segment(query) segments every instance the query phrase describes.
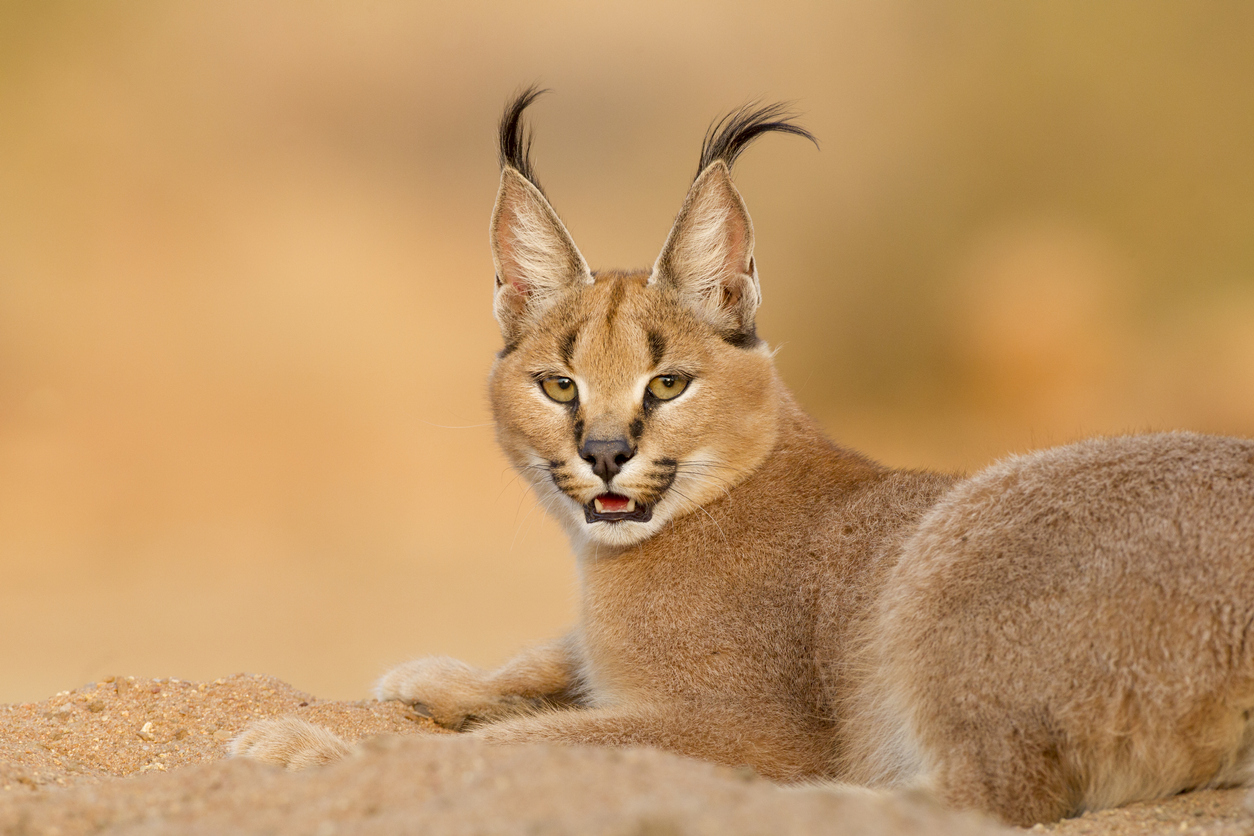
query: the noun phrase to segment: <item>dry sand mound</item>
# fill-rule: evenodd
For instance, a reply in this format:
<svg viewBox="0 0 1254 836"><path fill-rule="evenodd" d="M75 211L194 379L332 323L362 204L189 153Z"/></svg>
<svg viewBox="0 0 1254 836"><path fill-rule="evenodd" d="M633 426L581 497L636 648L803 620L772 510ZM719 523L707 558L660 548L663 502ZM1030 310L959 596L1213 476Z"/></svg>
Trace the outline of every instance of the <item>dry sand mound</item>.
<svg viewBox="0 0 1254 836"><path fill-rule="evenodd" d="M878 797L818 790L782 790L746 771L713 766L650 750L615 750L545 745L494 747L446 733L397 703L319 701L269 677L239 676L207 683L119 678L62 693L43 703L0 706L0 834L242 833L607 834L666 836L685 834L990 834L1006 831L978 819L941 810L915 796ZM1167 802L1090 815L1047 828L1059 833L1254 834L1254 820L1241 808L1239 791L1193 793ZM226 742L251 720L294 713L349 738L371 737L343 762L296 773L242 760L224 760Z"/></svg>

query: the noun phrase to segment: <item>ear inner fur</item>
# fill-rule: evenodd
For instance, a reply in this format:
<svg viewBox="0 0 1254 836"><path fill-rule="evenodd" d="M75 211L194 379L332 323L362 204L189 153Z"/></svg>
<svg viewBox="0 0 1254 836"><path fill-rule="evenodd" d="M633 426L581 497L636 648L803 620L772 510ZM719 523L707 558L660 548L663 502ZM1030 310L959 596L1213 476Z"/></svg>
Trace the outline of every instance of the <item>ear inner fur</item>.
<svg viewBox="0 0 1254 836"><path fill-rule="evenodd" d="M496 275L494 312L507 343L512 343L518 331L540 314L564 291L575 285L591 283L592 277L586 262L548 201L530 181L512 167L502 169L500 188L492 217L490 232Z"/></svg>
<svg viewBox="0 0 1254 836"><path fill-rule="evenodd" d="M753 334L755 314L761 298L753 252L754 241L752 221L741 197L731 181L728 166L721 160L715 160L692 185L653 270L652 281L663 287L672 288L726 338Z"/></svg>

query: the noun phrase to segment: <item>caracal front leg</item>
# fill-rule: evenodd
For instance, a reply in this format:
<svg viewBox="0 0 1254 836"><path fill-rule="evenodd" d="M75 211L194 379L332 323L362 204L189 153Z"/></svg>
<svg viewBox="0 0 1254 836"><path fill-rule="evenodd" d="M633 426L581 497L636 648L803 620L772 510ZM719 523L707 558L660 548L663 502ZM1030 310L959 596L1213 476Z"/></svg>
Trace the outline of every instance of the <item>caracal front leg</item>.
<svg viewBox="0 0 1254 836"><path fill-rule="evenodd" d="M751 711L729 705L704 703L681 700L633 700L625 704L574 709L512 719L473 730L471 736L496 744L547 742L617 747L647 746L731 767L748 766L767 779L786 782L824 777L833 761L830 739L796 727L783 713L761 708Z"/></svg>
<svg viewBox="0 0 1254 836"><path fill-rule="evenodd" d="M425 657L397 666L384 675L376 686L375 695L380 700L397 700L406 702L438 724L458 731L469 725L494 722L511 717L534 713L547 707L577 705L580 699L579 664L576 640L569 638L528 649L493 671L486 671L446 657Z"/></svg>

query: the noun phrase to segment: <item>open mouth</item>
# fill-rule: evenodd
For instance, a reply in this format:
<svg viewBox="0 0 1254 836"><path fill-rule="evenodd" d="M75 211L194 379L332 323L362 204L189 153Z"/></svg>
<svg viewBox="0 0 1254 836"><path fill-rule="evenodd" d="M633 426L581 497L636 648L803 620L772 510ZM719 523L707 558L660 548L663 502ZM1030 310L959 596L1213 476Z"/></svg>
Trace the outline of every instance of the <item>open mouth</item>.
<svg viewBox="0 0 1254 836"><path fill-rule="evenodd" d="M637 503L634 499L616 494L608 493L595 497L592 502L584 506L586 523L602 521L609 522L628 521L645 522L651 519L653 506Z"/></svg>

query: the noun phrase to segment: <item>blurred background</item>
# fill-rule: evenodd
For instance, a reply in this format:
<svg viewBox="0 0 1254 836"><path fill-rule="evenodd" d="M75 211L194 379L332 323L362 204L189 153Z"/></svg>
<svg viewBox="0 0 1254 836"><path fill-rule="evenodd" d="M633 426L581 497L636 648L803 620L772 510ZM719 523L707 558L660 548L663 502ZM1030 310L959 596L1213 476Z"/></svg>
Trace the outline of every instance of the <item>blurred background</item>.
<svg viewBox="0 0 1254 836"><path fill-rule="evenodd" d="M274 674L322 697L360 698L388 665L430 652L493 665L518 647L559 634L573 616L574 571L562 535L521 489L493 444L483 380L500 340L489 311L493 276L486 231L497 182L493 131L504 99L532 81L554 88L531 110L539 177L593 267L650 265L693 175L703 132L712 118L750 99L791 100L823 145L768 136L739 161L737 181L755 219L764 303L759 322L791 387L837 439L892 465L971 470L1006 454L1098 433L1177 428L1254 436L1254 6L1246 2L834 2L438 3L214 2L0 3L0 702L35 700L111 673L208 679L240 671Z"/></svg>

